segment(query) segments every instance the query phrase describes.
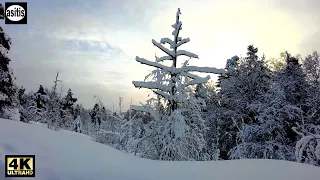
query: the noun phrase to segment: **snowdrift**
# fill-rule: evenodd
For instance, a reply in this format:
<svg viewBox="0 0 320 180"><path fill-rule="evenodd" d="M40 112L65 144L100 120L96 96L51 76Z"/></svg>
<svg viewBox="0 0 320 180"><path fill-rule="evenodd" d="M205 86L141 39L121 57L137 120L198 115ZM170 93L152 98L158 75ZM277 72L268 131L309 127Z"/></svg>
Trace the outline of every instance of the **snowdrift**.
<svg viewBox="0 0 320 180"><path fill-rule="evenodd" d="M40 180L181 180L267 180L315 180L320 178L320 168L314 166L291 162L275 160L241 160L214 162L170 162L146 160L123 153L105 145L94 142L86 136L66 131L52 131L36 124L27 124L15 121L0 119L0 180L4 179L4 154L34 154L36 158L36 168L35 179Z"/></svg>

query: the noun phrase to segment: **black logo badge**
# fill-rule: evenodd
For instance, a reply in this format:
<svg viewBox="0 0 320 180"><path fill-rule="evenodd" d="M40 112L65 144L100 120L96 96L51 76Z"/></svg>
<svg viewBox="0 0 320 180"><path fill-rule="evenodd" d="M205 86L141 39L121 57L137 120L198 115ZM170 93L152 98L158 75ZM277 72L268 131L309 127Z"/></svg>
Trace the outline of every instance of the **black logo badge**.
<svg viewBox="0 0 320 180"><path fill-rule="evenodd" d="M5 17L5 24L27 24L27 2L5 2L5 13L4 11Z"/></svg>
<svg viewBox="0 0 320 180"><path fill-rule="evenodd" d="M5 155L5 177L35 177L35 155Z"/></svg>

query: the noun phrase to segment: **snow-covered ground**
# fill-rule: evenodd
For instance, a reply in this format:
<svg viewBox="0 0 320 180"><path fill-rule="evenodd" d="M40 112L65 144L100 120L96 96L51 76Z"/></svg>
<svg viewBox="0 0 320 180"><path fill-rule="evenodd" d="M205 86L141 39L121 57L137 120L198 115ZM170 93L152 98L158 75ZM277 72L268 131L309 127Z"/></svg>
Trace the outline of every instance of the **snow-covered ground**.
<svg viewBox="0 0 320 180"><path fill-rule="evenodd" d="M318 167L291 162L272 160L239 160L215 162L170 162L146 160L123 153L105 145L94 142L86 136L66 131L60 131L60 132L49 130L44 127L37 124L27 124L10 120L0 119L0 180L4 180L4 154L35 154L36 160L36 168L35 179L40 180L181 180L267 180L315 180L320 179L320 168Z"/></svg>

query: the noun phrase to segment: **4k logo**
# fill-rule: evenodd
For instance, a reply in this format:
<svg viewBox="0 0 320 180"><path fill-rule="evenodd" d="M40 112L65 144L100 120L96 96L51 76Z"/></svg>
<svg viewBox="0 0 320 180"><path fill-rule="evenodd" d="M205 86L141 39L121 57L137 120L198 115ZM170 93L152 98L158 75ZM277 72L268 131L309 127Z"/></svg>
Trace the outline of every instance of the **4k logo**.
<svg viewBox="0 0 320 180"><path fill-rule="evenodd" d="M5 17L5 24L27 24L27 2L5 2L5 13L4 11Z"/></svg>
<svg viewBox="0 0 320 180"><path fill-rule="evenodd" d="M35 155L5 155L5 177L35 177Z"/></svg>

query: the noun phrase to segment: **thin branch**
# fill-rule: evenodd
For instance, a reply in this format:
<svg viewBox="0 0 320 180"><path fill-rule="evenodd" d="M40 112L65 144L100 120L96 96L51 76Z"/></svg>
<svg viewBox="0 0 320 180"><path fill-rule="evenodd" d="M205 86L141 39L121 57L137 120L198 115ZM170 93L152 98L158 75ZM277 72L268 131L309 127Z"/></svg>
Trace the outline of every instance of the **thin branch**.
<svg viewBox="0 0 320 180"><path fill-rule="evenodd" d="M186 43L190 42L190 39L188 38L184 39L182 39L182 40L178 42L180 43L177 43L176 47L178 47Z"/></svg>

